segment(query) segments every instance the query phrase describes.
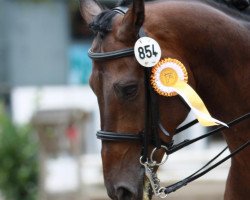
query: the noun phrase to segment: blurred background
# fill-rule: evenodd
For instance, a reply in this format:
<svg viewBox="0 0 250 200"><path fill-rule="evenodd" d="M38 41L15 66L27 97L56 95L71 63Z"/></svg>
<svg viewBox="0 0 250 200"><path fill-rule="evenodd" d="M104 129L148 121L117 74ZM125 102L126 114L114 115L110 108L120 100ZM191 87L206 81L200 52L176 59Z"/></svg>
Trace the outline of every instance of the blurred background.
<svg viewBox="0 0 250 200"><path fill-rule="evenodd" d="M92 40L91 34L81 18L77 0L0 0L0 200L95 200L108 199L103 183L100 153L100 142L95 138L95 133L99 128L99 112L96 99L88 85L88 79L91 72L91 60L86 56ZM163 184L169 184L187 176L213 156L224 144L222 137L214 137L203 141L175 154L171 157L166 165L160 169L159 176ZM169 197L169 199L223 199L224 185L228 169L229 163L225 163L214 171ZM186 138L191 138L202 134L203 128L196 126L191 130L180 135L174 139L180 141ZM117 3L113 0L99 0L104 6L111 7ZM187 120L192 119L191 114Z"/></svg>

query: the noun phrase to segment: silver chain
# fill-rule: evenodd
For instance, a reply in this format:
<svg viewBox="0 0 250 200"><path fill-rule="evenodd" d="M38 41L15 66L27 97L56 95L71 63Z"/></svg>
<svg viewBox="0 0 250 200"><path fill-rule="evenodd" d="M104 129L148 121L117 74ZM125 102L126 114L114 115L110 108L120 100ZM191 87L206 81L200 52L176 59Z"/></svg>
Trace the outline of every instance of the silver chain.
<svg viewBox="0 0 250 200"><path fill-rule="evenodd" d="M149 181L154 194L156 196L163 199L167 197L167 193L166 195L164 191L165 188L160 186L160 180L157 176L157 173L153 171L155 167L160 166L164 164L168 158L168 155L166 155L166 157L162 162L158 163L157 161L153 160L153 156L157 150L156 147L152 152L150 158L150 160L145 162L142 161L142 156L140 159L140 163L144 166L145 170L145 174ZM163 146L160 147L166 150L167 150L167 147Z"/></svg>
<svg viewBox="0 0 250 200"><path fill-rule="evenodd" d="M167 196L168 195L164 193L164 187L161 187L160 184L160 180L157 176L157 174L153 171L155 170L153 170L156 165L154 164L156 163L150 163L146 162L141 164L145 167L145 174L149 181L153 191L154 195L161 198L166 198Z"/></svg>

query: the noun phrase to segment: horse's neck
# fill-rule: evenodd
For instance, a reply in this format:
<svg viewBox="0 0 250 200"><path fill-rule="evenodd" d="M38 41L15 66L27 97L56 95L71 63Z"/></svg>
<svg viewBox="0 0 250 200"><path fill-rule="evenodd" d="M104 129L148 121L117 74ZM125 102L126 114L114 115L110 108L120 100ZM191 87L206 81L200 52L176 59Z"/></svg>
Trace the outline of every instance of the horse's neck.
<svg viewBox="0 0 250 200"><path fill-rule="evenodd" d="M192 62L196 65L190 67L194 74L197 85L197 91L201 94L203 98L211 108L213 113L228 120L233 116L245 113L250 111L250 95L248 91L249 86L250 64L250 30L242 29L242 32L236 33L228 34L224 32L221 36L219 33L216 37L215 42L209 41L206 46L199 46L204 49L203 53L197 55L193 54L191 64ZM244 107L242 104L244 101Z"/></svg>
<svg viewBox="0 0 250 200"><path fill-rule="evenodd" d="M184 62L193 74L196 92L201 96L212 115L220 120L227 122L237 117L250 111L250 95L249 91L250 85L249 79L250 71L250 30L246 27L247 22L238 20L212 9L208 11L208 8L203 6L189 5L184 6L184 2L178 5L178 12L174 12L175 5L170 3L165 7L172 8L168 10L164 9L159 6L155 10L152 6L151 13L156 12L163 17L157 17L157 24L155 18L147 18L148 22L146 24L147 32L157 38L160 42L163 49L163 56L168 56L180 59ZM247 128L249 121L246 121L241 125L231 129L231 131L225 134L228 143L231 149L234 149L250 138L250 132ZM242 153L239 160L243 162L234 162L243 164L248 163L250 169L250 162L246 162L249 158L248 154ZM194 15L193 9L197 11Z"/></svg>
<svg viewBox="0 0 250 200"><path fill-rule="evenodd" d="M196 91L201 96L212 115L220 120L227 122L250 111L250 95L249 91L250 85L250 29L246 29L246 25L250 27L248 23L234 20L228 26L222 27L211 27L211 29L205 30L198 29L192 32L200 33L193 36L196 39L192 40L189 36L190 40L183 41L184 48L180 50L182 58L186 60L193 74L196 84ZM246 193L240 193L248 190L248 198L250 194L249 185L243 184L246 180L250 181L250 177L249 173L250 167L249 156L250 152L250 148L248 148L232 159L232 165L227 186L227 190L235 190L233 195L229 199L233 196L237 199L241 199L245 200ZM247 120L225 132L223 132L231 152L250 139L249 120ZM185 34L185 27L183 27L182 34ZM236 189L236 185L241 185L241 188ZM198 28L195 25L189 29ZM236 182L236 177L245 177L243 178L238 178ZM202 42L202 36L205 42ZM245 172L248 174L244 176Z"/></svg>
<svg viewBox="0 0 250 200"><path fill-rule="evenodd" d="M192 5L193 8L183 2L177 6L173 3L167 3L165 8L171 8L172 10L163 9L164 5L159 6L155 8L152 7L152 13L157 11L162 17L157 17L157 23L154 23L156 19L150 16L153 19L147 18L147 31L159 40L163 49L163 56L168 56L180 59L184 62L193 74L196 84L196 90L205 102L212 114L221 119L227 121L239 115L250 111L250 95L248 91L249 86L250 64L250 31L246 27L247 22L238 20L212 9L208 11L208 7ZM180 9L182 12L174 12L173 9ZM199 13L193 14L193 10L199 11ZM244 101L244 107L242 104Z"/></svg>
<svg viewBox="0 0 250 200"><path fill-rule="evenodd" d="M213 37L220 37L220 39L216 41L217 45L209 43L208 41L207 46L199 46L202 48L207 49L207 54L202 54L191 52L190 63L194 63L194 67L190 65L191 70L194 74L198 94L201 96L212 115L220 120L227 122L244 114L250 111L250 95L249 91L250 85L250 24L248 24L248 32L246 28L238 29L238 34L231 34L225 32ZM236 200L234 199L248 200L250 193L250 187L248 183L250 180L249 169L250 171L250 148L248 147L238 155L232 158L232 163L226 187L225 200ZM223 133L231 152L250 139L250 132L249 127L250 121L249 119Z"/></svg>
<svg viewBox="0 0 250 200"><path fill-rule="evenodd" d="M202 43L196 46L200 51L196 52L190 48L189 60L191 71L193 72L196 85L196 90L203 100L213 116L223 121L228 122L246 113L250 112L250 95L249 91L250 85L250 31L239 21L237 22L233 22L227 27L219 27L217 34L216 35L216 30L213 30L214 36L210 37L205 45ZM238 147L243 143L250 139L249 120L239 125L236 126L225 133L225 137L229 146L232 150ZM249 149L247 153L242 153L240 159L235 161L235 165L239 164L243 166L247 163L249 169L250 169L249 154Z"/></svg>
<svg viewBox="0 0 250 200"><path fill-rule="evenodd" d="M192 74L190 74L190 79L194 78L195 85L191 84L204 101L208 109L215 118L227 122L250 111L250 92L249 94L250 82L249 78L250 72L250 32L248 23L234 19L211 9L211 11L201 6L192 7L192 5L184 5L184 3L178 5L178 10L174 13L175 5L170 3L165 7L172 8L168 10L163 8L163 5L157 7L157 9L151 8L151 13L157 12L161 17L157 17L157 24L155 17L146 18L149 22L145 23L149 36L151 35L158 39L163 49L163 56L176 58L181 60ZM248 148L233 158L231 170L227 184L227 195L225 199L240 199L245 200L250 194L250 185L244 183L244 180L250 181L250 175L243 176L246 171L249 175L250 165L249 158L250 149ZM235 149L250 139L249 120L241 124L236 126L225 132L225 137L231 150ZM228 194L231 190L235 194ZM248 191L248 195L245 195L244 191ZM236 172L238 168L240 172Z"/></svg>

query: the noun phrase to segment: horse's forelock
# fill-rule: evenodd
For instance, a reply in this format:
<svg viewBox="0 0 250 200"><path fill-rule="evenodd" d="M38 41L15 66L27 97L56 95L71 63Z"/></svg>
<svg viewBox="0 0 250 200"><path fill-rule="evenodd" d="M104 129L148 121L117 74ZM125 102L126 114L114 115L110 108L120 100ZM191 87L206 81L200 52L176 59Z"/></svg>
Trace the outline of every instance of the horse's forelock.
<svg viewBox="0 0 250 200"><path fill-rule="evenodd" d="M109 32L112 30L112 20L113 18L116 14L117 13L111 10L105 10L94 18L93 22L89 24L90 29L94 32L96 33L100 33L100 36L103 37Z"/></svg>

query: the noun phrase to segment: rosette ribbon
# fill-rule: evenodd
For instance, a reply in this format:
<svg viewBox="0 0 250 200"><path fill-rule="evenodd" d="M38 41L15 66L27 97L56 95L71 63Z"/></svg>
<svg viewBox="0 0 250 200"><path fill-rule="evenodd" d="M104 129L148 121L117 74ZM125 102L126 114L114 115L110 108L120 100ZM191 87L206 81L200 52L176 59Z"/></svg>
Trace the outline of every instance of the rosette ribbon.
<svg viewBox="0 0 250 200"><path fill-rule="evenodd" d="M171 87L175 90L175 92L179 94L189 106L201 125L206 126L222 125L228 127L228 125L227 124L212 117L206 107L204 103L197 93L195 92L193 88L183 81L179 80Z"/></svg>
<svg viewBox="0 0 250 200"><path fill-rule="evenodd" d="M188 83L188 77L186 69L184 65L180 61L173 59L168 58L161 61L153 68L152 73L151 79L151 83L156 92L164 96L171 96L180 95L189 106L201 125L206 126L222 125L228 127L227 124L212 117L209 112L202 100L192 87Z"/></svg>

